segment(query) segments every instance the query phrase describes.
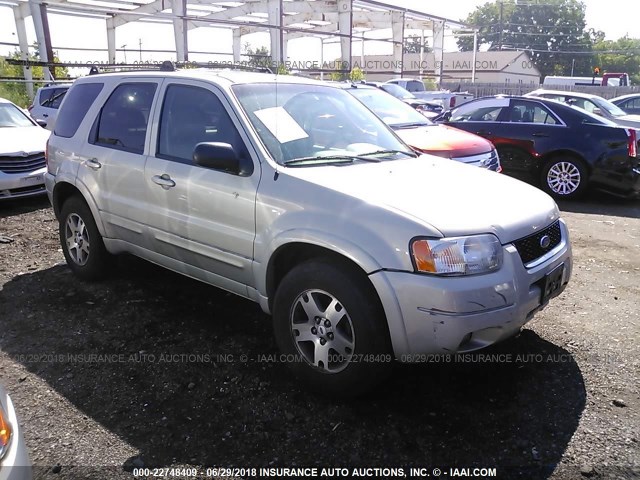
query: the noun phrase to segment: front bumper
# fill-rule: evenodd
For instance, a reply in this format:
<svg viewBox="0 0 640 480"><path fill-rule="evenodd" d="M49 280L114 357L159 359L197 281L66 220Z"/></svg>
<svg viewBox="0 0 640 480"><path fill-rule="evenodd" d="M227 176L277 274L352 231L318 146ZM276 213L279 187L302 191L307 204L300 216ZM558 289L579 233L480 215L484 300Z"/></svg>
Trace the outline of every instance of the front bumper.
<svg viewBox="0 0 640 480"><path fill-rule="evenodd" d="M3 407L13 428L13 434L9 445L9 449L0 462L0 480L32 480L32 468L24 440L13 405L9 396L1 393L4 397L2 400Z"/></svg>
<svg viewBox="0 0 640 480"><path fill-rule="evenodd" d="M44 182L44 175L46 171L46 167L44 167L28 173L9 174L0 172L0 199L16 198L42 194L46 193Z"/></svg>
<svg viewBox="0 0 640 480"><path fill-rule="evenodd" d="M566 224L561 220L562 241L554 250L554 255L532 268L526 269L516 249L512 244L504 246L504 263L500 270L491 274L462 277L440 277L403 272L379 271L369 276L379 294L388 320L391 339L396 358L401 361L411 361L411 354L449 354L472 351L485 347L514 335L532 318L535 313L546 306L547 299L541 304L542 288L546 275L563 264L564 268L560 282L561 286L551 297L555 297L563 291L571 276L572 264L572 254Z"/></svg>

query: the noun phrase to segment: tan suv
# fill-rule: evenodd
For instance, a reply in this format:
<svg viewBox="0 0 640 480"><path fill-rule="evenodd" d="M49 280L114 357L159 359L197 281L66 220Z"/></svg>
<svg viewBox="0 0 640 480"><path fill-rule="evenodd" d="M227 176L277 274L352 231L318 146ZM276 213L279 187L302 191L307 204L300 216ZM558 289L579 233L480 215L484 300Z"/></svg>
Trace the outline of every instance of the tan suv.
<svg viewBox="0 0 640 480"><path fill-rule="evenodd" d="M273 316L275 336L284 360L305 383L320 391L340 395L357 394L384 378L394 360L412 362L429 355L472 351L510 337L566 287L573 265L567 229L553 200L540 190L500 174L432 156L418 156L367 108L342 88L298 77L230 71L188 70L180 72L137 72L89 76L76 81L67 94L48 145L47 190L60 223L61 244L69 267L81 278L91 280L103 276L113 254L127 252L254 301Z"/></svg>

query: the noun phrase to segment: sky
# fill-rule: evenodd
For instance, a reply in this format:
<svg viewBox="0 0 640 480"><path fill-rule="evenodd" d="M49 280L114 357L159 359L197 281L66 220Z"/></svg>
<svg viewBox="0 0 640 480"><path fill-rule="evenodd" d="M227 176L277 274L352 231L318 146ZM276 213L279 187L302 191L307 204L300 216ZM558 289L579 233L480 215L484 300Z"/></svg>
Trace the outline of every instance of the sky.
<svg viewBox="0 0 640 480"><path fill-rule="evenodd" d="M79 46L106 49L106 28L103 20L77 19L68 16L50 15L49 20L53 45L63 61L107 61L106 52L93 52L65 50L59 48ZM587 5L586 14L587 26L605 32L606 38L615 40L627 34L632 37L640 37L638 22L640 18L640 0L581 0ZM139 53L140 42L143 49L174 50L172 26L131 23L116 29L116 43L118 48L125 48L127 52L118 52L117 61L160 60L169 58L169 53ZM478 6L484 4L487 0L382 0L388 3L455 20L462 20ZM189 32L189 48L193 51L231 52L231 34L227 31L208 28L200 28ZM320 38L290 40L287 53L290 60L320 61ZM0 42L17 43L12 9L0 4ZM366 41L365 54L380 54L391 53L389 44ZM254 46L269 45L268 34L254 34L243 37L243 42L248 41ZM324 60L336 59L340 54L338 45L325 45ZM231 60L231 56L206 57L191 55L191 60ZM35 34L30 19L27 19L27 34L31 45L35 40ZM0 44L0 55L6 55L15 48ZM451 39L445 43L445 50L455 50L455 42ZM353 44L353 55L359 55L361 46Z"/></svg>

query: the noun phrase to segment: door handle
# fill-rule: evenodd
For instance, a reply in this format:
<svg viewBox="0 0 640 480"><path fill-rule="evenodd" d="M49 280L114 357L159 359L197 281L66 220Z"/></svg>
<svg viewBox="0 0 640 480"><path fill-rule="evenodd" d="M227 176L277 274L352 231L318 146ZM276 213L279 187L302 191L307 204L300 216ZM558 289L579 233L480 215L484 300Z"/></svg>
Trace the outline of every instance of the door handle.
<svg viewBox="0 0 640 480"><path fill-rule="evenodd" d="M159 185L165 190L170 188L175 187L176 183L172 180L168 174L164 174L160 175L156 175L152 177L152 181L158 185Z"/></svg>
<svg viewBox="0 0 640 480"><path fill-rule="evenodd" d="M84 165L94 170L96 170L100 169L102 165L101 164L96 158L92 158L84 161Z"/></svg>
<svg viewBox="0 0 640 480"><path fill-rule="evenodd" d="M533 133L532 136L535 137L549 137L549 135L544 133L536 132L538 133Z"/></svg>
<svg viewBox="0 0 640 480"><path fill-rule="evenodd" d="M50 116L49 115L45 113L41 116L46 117Z"/></svg>
<svg viewBox="0 0 640 480"><path fill-rule="evenodd" d="M492 135L492 132L487 131L483 130L479 131L476 133L479 135L485 136L486 135Z"/></svg>

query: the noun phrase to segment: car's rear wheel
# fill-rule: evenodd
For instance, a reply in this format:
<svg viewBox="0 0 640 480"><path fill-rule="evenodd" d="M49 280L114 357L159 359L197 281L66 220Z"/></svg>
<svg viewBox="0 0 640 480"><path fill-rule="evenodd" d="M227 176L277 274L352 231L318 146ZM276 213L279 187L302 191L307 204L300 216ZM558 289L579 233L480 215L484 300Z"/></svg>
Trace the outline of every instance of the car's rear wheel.
<svg viewBox="0 0 640 480"><path fill-rule="evenodd" d="M295 267L284 277L276 292L273 311L275 336L285 361L295 374L311 388L319 392L335 396L353 396L368 390L384 378L391 367L391 357L385 317L375 291L363 273L348 265L326 259L318 259L306 262Z"/></svg>
<svg viewBox="0 0 640 480"><path fill-rule="evenodd" d="M62 249L67 263L73 272L79 277L86 280L98 280L104 278L108 269L109 254L106 249L91 212L85 201L76 195L66 200L61 208L59 232Z"/></svg>
<svg viewBox="0 0 640 480"><path fill-rule="evenodd" d="M547 163L543 169L541 179L543 189L552 196L558 199L575 199L583 195L587 187L588 181L588 170L582 161L576 158L568 156L559 156L553 158Z"/></svg>

